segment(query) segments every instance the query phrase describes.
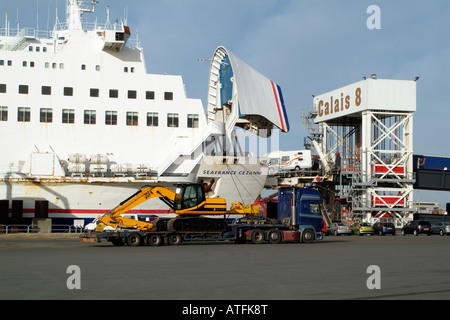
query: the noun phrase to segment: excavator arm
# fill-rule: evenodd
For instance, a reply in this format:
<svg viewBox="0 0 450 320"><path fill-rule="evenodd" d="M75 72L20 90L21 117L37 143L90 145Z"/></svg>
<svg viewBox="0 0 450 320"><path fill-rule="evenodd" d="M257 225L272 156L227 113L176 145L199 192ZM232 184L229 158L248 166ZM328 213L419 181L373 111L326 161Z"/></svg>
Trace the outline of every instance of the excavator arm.
<svg viewBox="0 0 450 320"><path fill-rule="evenodd" d="M144 187L104 215L97 219L101 223L95 231L100 231L106 225L114 228L121 227L132 227L142 231L154 230L154 224L150 223L122 217L123 214L143 203L153 198L158 198L171 208L176 215L187 218L198 217L204 215L224 215L228 213L236 213L236 210L232 209L226 212L226 200L222 198L206 198L204 187L200 184L179 184L176 192L169 188L158 186L153 187L149 186Z"/></svg>
<svg viewBox="0 0 450 320"><path fill-rule="evenodd" d="M142 188L132 196L122 202L116 207L98 219L102 224L114 227L120 227L124 226L129 227L134 227L140 230L151 230L155 226L151 223L145 222L123 217L121 215L141 204L153 198L159 198L173 210L174 210L174 204L176 193L169 188L157 186L153 187L147 186Z"/></svg>

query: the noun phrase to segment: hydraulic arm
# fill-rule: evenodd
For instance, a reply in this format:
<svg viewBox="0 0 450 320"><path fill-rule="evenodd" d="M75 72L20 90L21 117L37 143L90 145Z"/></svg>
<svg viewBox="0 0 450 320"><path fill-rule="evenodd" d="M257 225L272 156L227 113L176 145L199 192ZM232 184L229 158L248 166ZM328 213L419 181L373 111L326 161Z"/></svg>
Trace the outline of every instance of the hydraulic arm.
<svg viewBox="0 0 450 320"><path fill-rule="evenodd" d="M149 230L153 229L153 224L128 218L121 217L121 215L141 204L153 198L157 197L174 209L175 192L169 188L157 186L153 187L148 186L140 189L140 190L103 216L99 218L99 221L106 225L116 227L116 226L121 227L123 226L128 227L135 227L139 230Z"/></svg>
<svg viewBox="0 0 450 320"><path fill-rule="evenodd" d="M170 207L174 213L179 216L191 218L203 215L224 215L231 212L226 212L226 200L222 198L206 198L204 187L200 184L186 184L182 185L178 185L176 191L166 187L158 186L151 187L151 186L144 187L114 208L98 219L105 225L116 227L133 227L143 231L153 230L155 224L122 217L121 215L141 204L153 198L158 198ZM174 227L174 225L183 227L188 224L198 220L191 219L190 222L171 221L169 225ZM174 220L179 220L179 218L175 218Z"/></svg>

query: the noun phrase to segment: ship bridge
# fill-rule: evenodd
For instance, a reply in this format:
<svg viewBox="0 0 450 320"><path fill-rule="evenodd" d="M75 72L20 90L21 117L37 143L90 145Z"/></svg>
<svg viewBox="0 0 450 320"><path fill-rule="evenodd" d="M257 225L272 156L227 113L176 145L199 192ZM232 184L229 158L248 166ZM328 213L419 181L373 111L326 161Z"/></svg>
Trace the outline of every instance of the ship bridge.
<svg viewBox="0 0 450 320"><path fill-rule="evenodd" d="M225 127L216 129L221 133L224 128L229 138L235 126L248 130L262 137L270 137L274 126L285 132L289 132L289 125L281 89L278 85L245 63L224 47L219 47L215 52L211 63L207 107L209 121Z"/></svg>

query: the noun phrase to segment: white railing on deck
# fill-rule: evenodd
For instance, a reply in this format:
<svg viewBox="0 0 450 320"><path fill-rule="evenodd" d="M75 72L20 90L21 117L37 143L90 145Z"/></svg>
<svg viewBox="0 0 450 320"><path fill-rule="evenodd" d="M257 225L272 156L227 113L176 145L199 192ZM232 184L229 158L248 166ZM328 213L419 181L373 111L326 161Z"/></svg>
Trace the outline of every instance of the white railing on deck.
<svg viewBox="0 0 450 320"><path fill-rule="evenodd" d="M75 233L75 234L83 232L83 227L71 225L57 225L53 224L48 230L43 231L41 227L37 227L32 225L18 224L16 225L0 225L0 234L10 234L15 233L13 234L22 233L28 234L35 233Z"/></svg>

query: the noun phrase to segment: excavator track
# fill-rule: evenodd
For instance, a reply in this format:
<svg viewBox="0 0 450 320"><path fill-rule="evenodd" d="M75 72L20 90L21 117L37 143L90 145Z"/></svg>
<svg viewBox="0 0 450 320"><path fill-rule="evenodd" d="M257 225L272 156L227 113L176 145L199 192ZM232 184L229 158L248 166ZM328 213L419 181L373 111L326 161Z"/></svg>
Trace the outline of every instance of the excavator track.
<svg viewBox="0 0 450 320"><path fill-rule="evenodd" d="M212 233L223 232L227 229L227 224L225 219L218 219L199 217L177 217L179 218L174 218L168 221L167 226L167 230L170 232L199 232Z"/></svg>

